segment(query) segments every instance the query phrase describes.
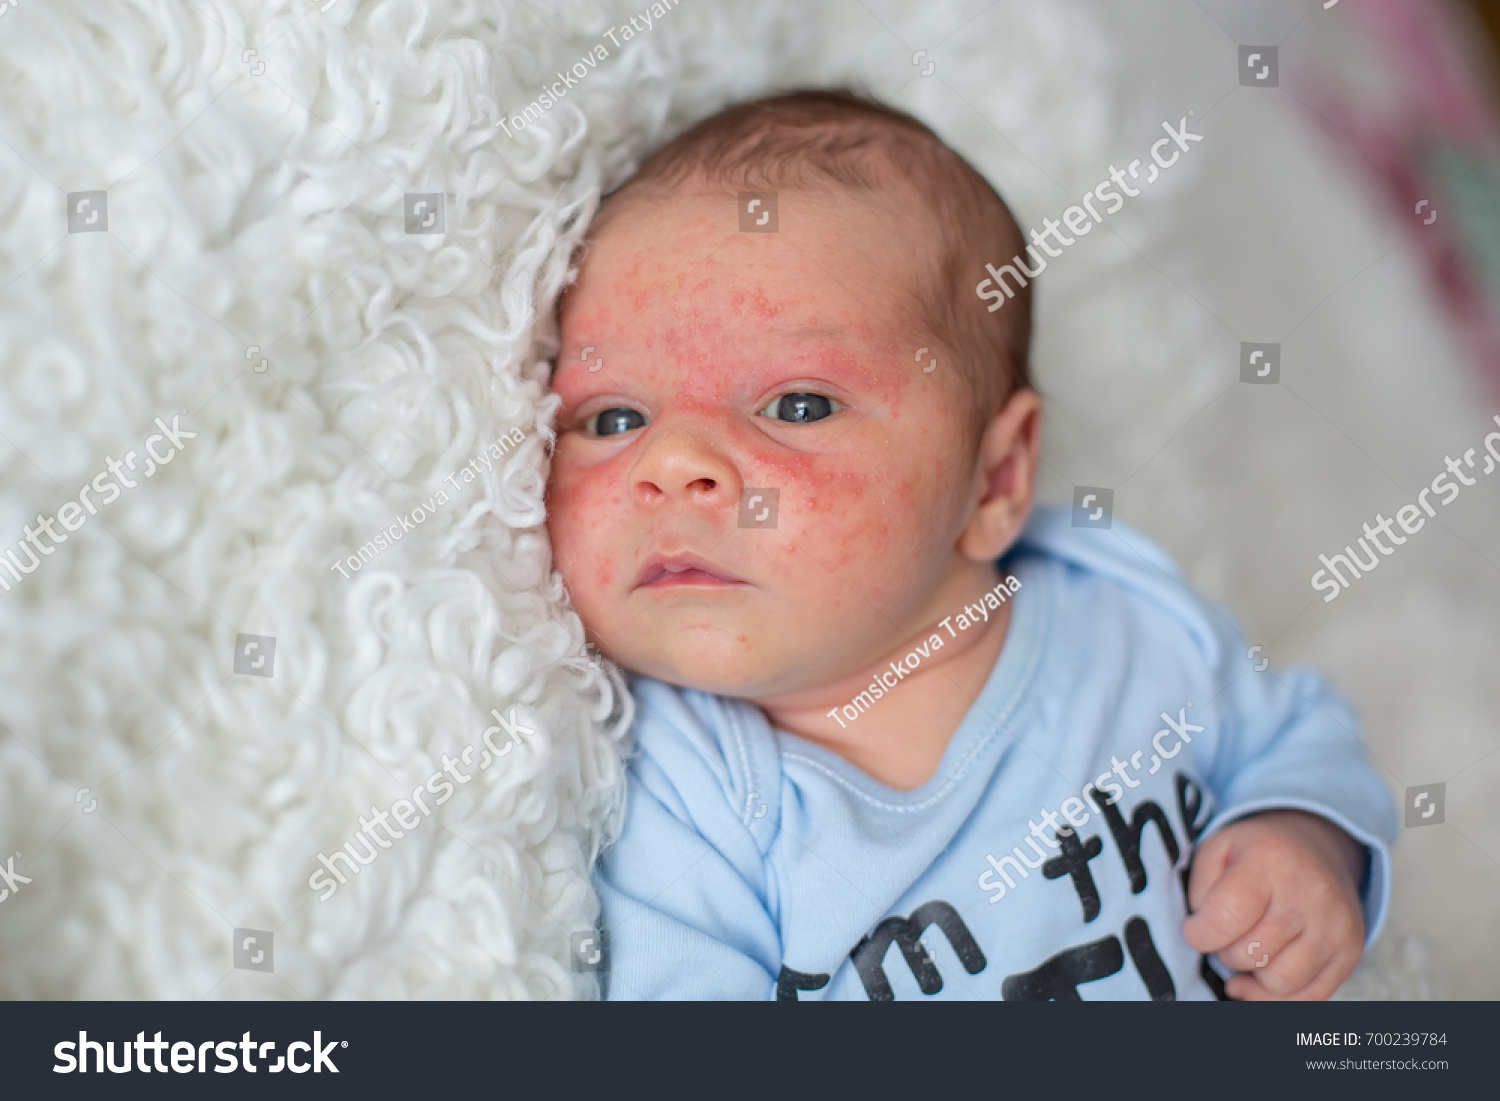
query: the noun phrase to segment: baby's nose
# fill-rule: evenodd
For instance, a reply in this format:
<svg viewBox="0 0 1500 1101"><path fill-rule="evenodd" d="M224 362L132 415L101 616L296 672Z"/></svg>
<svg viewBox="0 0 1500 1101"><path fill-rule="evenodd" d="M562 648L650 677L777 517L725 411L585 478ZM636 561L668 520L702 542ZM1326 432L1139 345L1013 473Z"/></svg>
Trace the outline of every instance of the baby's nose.
<svg viewBox="0 0 1500 1101"><path fill-rule="evenodd" d="M659 421L651 426L644 447L631 472L632 492L641 504L652 505L667 502L713 507L736 507L742 483L735 465L704 431Z"/></svg>

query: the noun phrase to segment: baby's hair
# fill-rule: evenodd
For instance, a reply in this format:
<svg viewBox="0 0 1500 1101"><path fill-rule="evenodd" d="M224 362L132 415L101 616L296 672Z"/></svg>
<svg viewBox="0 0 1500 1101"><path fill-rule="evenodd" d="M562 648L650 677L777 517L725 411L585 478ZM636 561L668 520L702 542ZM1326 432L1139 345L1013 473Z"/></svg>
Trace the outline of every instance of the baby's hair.
<svg viewBox="0 0 1500 1101"><path fill-rule="evenodd" d="M935 338L958 354L957 371L975 402L969 422L976 435L1015 389L1030 388L1031 289L1021 286L1000 312L991 313L974 289L985 277L985 262L1022 253L1026 241L1006 204L982 175L916 118L863 95L843 89L805 89L778 94L729 107L693 126L650 156L635 175L611 195L600 215L604 218L616 199L677 187L691 181L740 190L804 189L833 186L859 192L880 192L894 178L925 199L937 231L939 249L935 279L918 272L919 317Z"/></svg>

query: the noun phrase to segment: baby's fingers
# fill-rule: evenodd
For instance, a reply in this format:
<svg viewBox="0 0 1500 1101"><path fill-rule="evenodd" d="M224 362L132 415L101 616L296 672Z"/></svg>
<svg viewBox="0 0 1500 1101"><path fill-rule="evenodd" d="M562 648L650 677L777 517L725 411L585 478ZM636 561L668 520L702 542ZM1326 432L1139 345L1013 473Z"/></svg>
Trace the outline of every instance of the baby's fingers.
<svg viewBox="0 0 1500 1101"><path fill-rule="evenodd" d="M1279 956L1264 970L1234 975L1226 982L1226 991L1233 999L1253 1001L1290 1000L1325 1000L1333 994L1352 971L1359 958L1358 953L1336 951L1330 954L1321 953L1321 965L1310 962L1314 957L1305 955L1284 960ZM1298 948L1304 953L1312 950L1305 937L1298 937L1289 948Z"/></svg>
<svg viewBox="0 0 1500 1101"><path fill-rule="evenodd" d="M1220 962L1233 971L1261 971L1282 958L1285 951L1302 930L1301 924L1288 921L1284 914L1278 914L1275 906L1268 906L1265 912L1252 928L1236 939L1234 943L1218 951L1217 956Z"/></svg>
<svg viewBox="0 0 1500 1101"><path fill-rule="evenodd" d="M1188 908L1190 912L1198 910L1209 892L1225 872L1229 864L1234 827L1232 825L1199 846L1192 858L1188 892Z"/></svg>
<svg viewBox="0 0 1500 1101"><path fill-rule="evenodd" d="M1197 910L1184 921L1182 928L1184 937L1190 946L1202 953L1217 952L1241 939L1261 920L1271 902L1271 889L1263 873L1252 865L1241 862L1232 865L1212 883Z"/></svg>
<svg viewBox="0 0 1500 1101"><path fill-rule="evenodd" d="M1333 994L1357 964L1362 953L1364 939L1362 914L1352 900L1345 900L1330 888L1320 893L1304 911L1291 920L1276 923L1283 929L1295 928L1299 930L1279 951L1273 948L1266 966L1237 977L1226 986L1231 995L1256 1000L1265 998L1302 1000L1325 999ZM1269 923L1263 920L1253 932L1270 931ZM1220 953L1220 959L1234 966L1227 953Z"/></svg>

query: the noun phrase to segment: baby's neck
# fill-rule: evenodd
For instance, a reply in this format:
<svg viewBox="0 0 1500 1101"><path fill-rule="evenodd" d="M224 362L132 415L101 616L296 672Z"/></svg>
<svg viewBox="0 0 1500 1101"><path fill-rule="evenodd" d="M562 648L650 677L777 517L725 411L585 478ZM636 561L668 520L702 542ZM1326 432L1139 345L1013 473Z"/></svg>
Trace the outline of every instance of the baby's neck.
<svg viewBox="0 0 1500 1101"><path fill-rule="evenodd" d="M966 629L944 628L937 623L901 643L873 662L837 681L777 698L757 700L773 725L834 751L880 783L901 790L913 790L932 778L952 737L989 678L1008 634L1011 607L1008 601ZM958 613L965 605L984 604L984 593L994 588L999 576L990 563L975 563L950 585L951 612ZM943 646L928 648L915 667L879 700L844 711L842 707L864 692L883 671L886 685L895 680L890 668L937 633Z"/></svg>

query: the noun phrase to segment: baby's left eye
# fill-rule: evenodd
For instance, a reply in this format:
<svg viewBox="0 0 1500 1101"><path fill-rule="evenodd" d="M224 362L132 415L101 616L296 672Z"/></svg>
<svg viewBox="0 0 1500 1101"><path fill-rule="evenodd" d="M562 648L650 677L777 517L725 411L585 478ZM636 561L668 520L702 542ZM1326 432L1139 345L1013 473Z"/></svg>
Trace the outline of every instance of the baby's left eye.
<svg viewBox="0 0 1500 1101"><path fill-rule="evenodd" d="M759 411L759 415L789 423L809 423L821 420L846 407L823 395L801 392L782 394Z"/></svg>

